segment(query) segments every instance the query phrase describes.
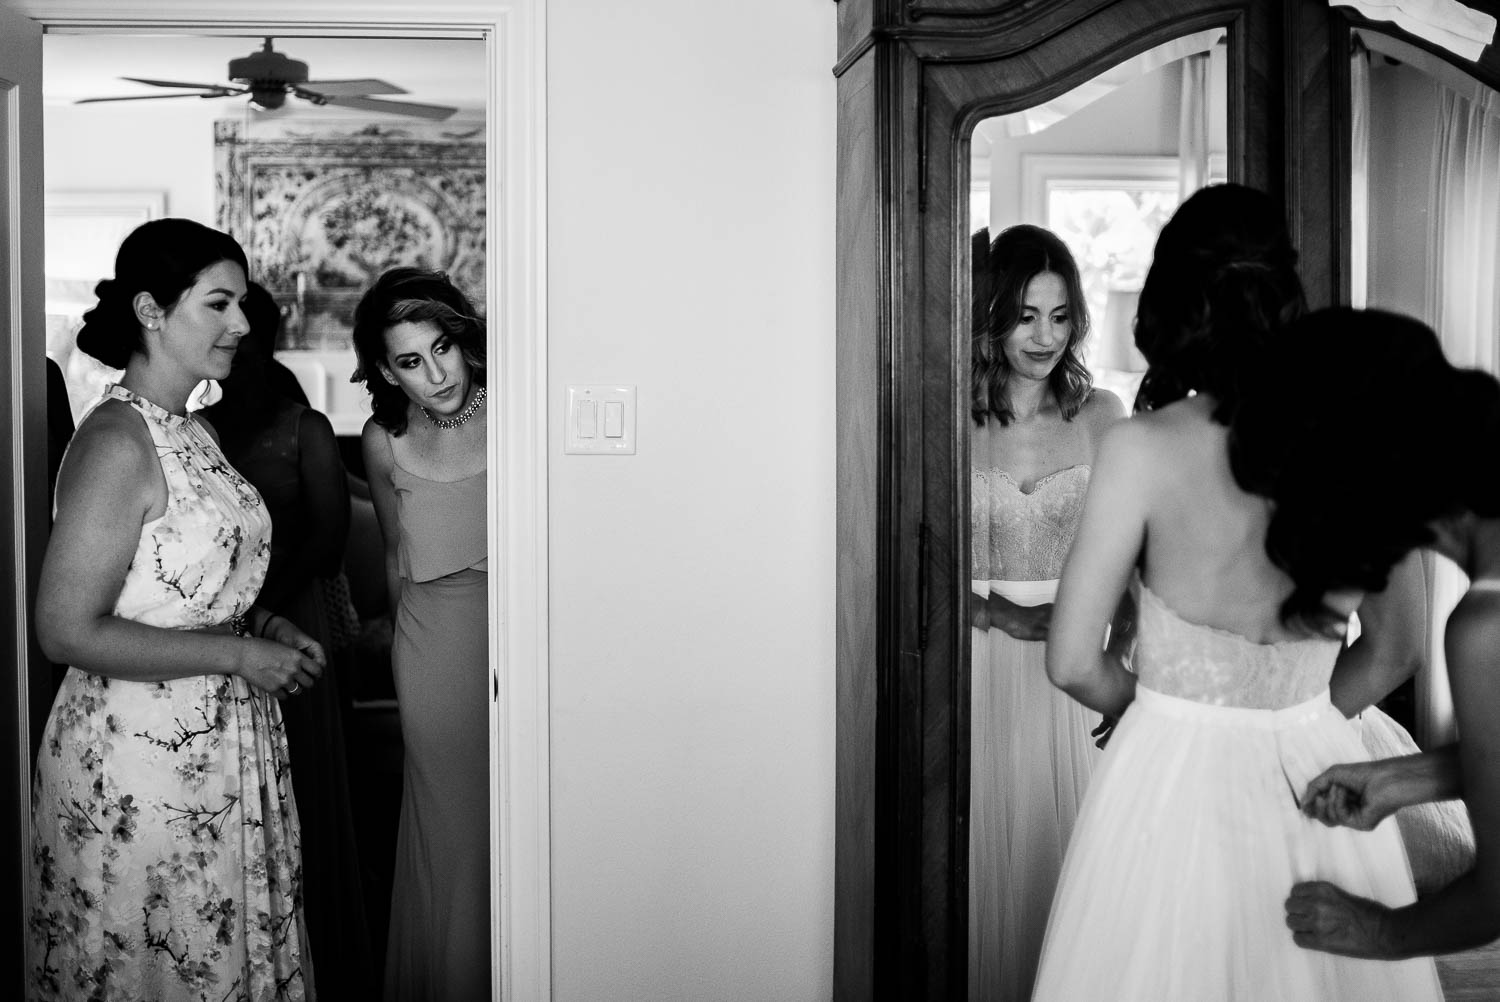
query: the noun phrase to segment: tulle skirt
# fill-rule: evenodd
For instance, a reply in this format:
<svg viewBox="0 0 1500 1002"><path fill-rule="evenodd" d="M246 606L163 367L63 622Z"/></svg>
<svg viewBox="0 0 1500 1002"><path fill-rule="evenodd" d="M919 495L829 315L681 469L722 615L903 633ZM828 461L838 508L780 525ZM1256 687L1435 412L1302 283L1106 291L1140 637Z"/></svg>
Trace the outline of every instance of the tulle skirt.
<svg viewBox="0 0 1500 1002"><path fill-rule="evenodd" d="M1285 924L1284 902L1295 881L1325 879L1354 894L1399 907L1415 900L1411 876L1393 818L1368 833L1324 826L1301 815L1295 801L1308 780L1330 764L1367 758L1356 729L1322 697L1277 711L1212 706L1140 689L1103 755L1080 816L1053 906L1034 998L1043 1002L1075 1002L1086 999L1242 1002L1441 1002L1441 989L1430 957L1396 962L1351 959L1298 948Z"/></svg>
<svg viewBox="0 0 1500 1002"><path fill-rule="evenodd" d="M972 634L969 932L969 998L975 1002L1009 1002L1028 999L1041 950L1050 905L1077 812L1099 753L1090 732L1101 718L1057 690L1045 676L1044 643L1017 640L996 628ZM1031 606L1053 601L1057 581L1028 582L974 581L976 592L993 591L1021 605Z"/></svg>
<svg viewBox="0 0 1500 1002"><path fill-rule="evenodd" d="M1470 869L1475 861L1475 841L1466 806L1460 799L1414 805L1398 810L1396 818L1413 874L1415 886L1419 894L1428 894L1446 885ZM1402 757L1419 753L1420 749L1406 729L1377 707L1369 707L1355 719L1368 757L1374 759Z"/></svg>

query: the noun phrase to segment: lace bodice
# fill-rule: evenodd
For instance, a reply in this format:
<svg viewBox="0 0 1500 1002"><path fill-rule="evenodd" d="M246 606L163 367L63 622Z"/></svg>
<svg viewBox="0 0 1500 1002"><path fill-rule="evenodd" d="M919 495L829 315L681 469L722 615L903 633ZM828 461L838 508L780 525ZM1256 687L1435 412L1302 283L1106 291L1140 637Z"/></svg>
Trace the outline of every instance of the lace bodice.
<svg viewBox="0 0 1500 1002"><path fill-rule="evenodd" d="M1273 643L1258 643L1232 632L1187 621L1174 612L1144 584L1140 582L1138 642L1133 665L1141 684L1158 692L1205 704L1261 709L1280 709L1301 703L1325 691L1341 644L1337 639L1318 637Z"/></svg>
<svg viewBox="0 0 1500 1002"><path fill-rule="evenodd" d="M203 425L193 416L176 415L118 385L109 386L104 398L124 400L144 418L156 448L169 495L164 514L142 526L140 539L115 605L115 615L160 627L190 628L217 625L249 609L259 591L269 562L271 523L260 495L227 461Z"/></svg>
<svg viewBox="0 0 1500 1002"><path fill-rule="evenodd" d="M1088 465L1074 465L1040 478L1028 493L1005 471L998 468L973 468L971 478L971 560L974 579L1029 581L1057 579L1080 520L1090 472Z"/></svg>

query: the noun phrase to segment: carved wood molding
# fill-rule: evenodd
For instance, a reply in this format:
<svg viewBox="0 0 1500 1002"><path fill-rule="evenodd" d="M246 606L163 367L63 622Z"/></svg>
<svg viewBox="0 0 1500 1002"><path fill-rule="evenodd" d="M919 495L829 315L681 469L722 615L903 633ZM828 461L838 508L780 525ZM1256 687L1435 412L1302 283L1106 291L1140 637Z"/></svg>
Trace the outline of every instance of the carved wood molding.
<svg viewBox="0 0 1500 1002"><path fill-rule="evenodd" d="M999 30L1025 23L1059 8L1069 5L1072 0L1041 0L1035 3L1017 2L993 4L976 8L958 8L929 3L923 3L918 0L908 0L906 7L906 18L913 22L929 18L971 21L994 18L994 24L986 26Z"/></svg>

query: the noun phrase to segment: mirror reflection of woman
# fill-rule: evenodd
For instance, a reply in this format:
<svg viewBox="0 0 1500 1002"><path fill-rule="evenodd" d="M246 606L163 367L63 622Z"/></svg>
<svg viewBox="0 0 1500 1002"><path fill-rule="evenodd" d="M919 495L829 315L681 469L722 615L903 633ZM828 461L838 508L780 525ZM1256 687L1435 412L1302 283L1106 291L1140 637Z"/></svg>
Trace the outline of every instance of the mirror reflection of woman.
<svg viewBox="0 0 1500 1002"><path fill-rule="evenodd" d="M124 374L82 420L58 473L55 525L43 563L36 617L37 637L49 659L70 665L54 702L37 760L33 797L28 998L195 999L212 996L263 1000L312 998L307 935L302 918L300 840L279 700L299 698L323 671L320 645L285 618L254 604L269 562L271 524L261 497L225 460L211 426L187 410L188 397L202 380L225 378L248 324L240 305L246 292L246 255L229 236L188 220L160 218L137 227L119 248L114 278L102 282L77 338L80 349Z"/></svg>
<svg viewBox="0 0 1500 1002"><path fill-rule="evenodd" d="M385 548L386 581L394 620L392 664L404 749L403 788L393 881L384 994L389 1002L486 999L490 997L488 710L489 705L486 498L485 324L468 300L441 272L399 267L382 275L357 306L353 333L361 378L371 394L373 413L362 433L363 458Z"/></svg>
<svg viewBox="0 0 1500 1002"><path fill-rule="evenodd" d="M987 1002L1029 998L1050 904L1075 815L1097 758L1092 732L1100 718L1055 689L1045 676L1044 653L1058 576L1078 522L1097 443L1107 427L1125 416L1121 401L1107 390L1095 389L1080 356L1089 325L1078 269L1063 241L1039 226L1009 226L988 246L984 230L974 240L974 322L971 448L972 627L969 998ZM1121 616L1111 642L1121 648L1129 636L1127 616Z"/></svg>

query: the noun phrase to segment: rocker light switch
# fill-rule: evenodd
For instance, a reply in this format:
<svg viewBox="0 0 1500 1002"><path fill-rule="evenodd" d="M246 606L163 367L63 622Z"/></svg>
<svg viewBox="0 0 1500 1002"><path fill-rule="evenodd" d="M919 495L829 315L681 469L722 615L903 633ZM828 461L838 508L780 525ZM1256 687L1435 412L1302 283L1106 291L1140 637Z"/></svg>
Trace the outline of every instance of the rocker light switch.
<svg viewBox="0 0 1500 1002"><path fill-rule="evenodd" d="M635 386L622 384L568 385L566 396L564 453L569 454L598 455L635 455Z"/></svg>

